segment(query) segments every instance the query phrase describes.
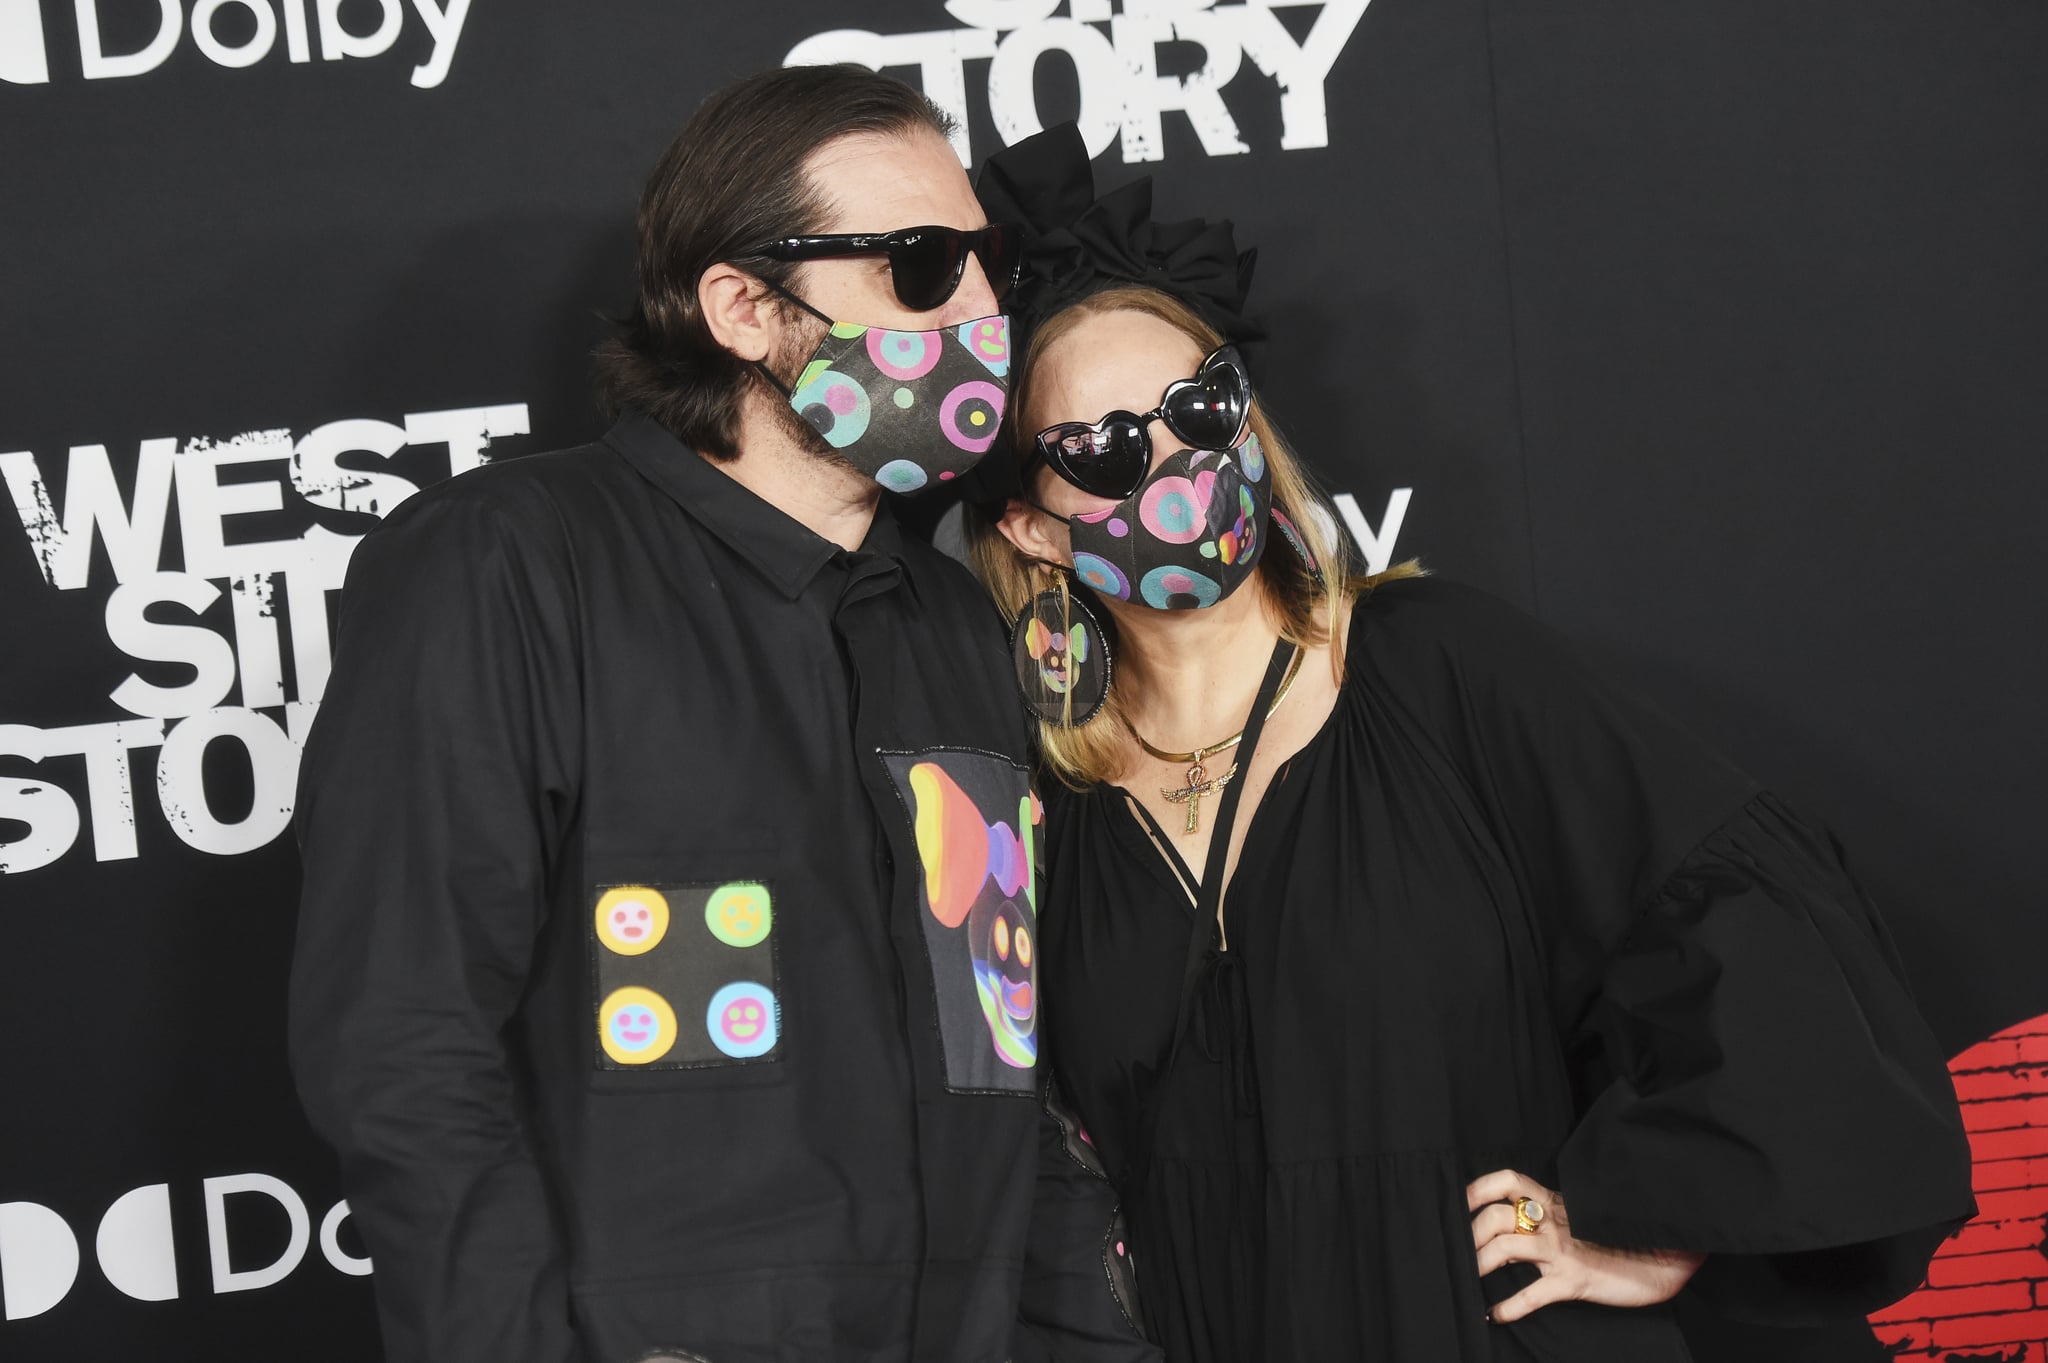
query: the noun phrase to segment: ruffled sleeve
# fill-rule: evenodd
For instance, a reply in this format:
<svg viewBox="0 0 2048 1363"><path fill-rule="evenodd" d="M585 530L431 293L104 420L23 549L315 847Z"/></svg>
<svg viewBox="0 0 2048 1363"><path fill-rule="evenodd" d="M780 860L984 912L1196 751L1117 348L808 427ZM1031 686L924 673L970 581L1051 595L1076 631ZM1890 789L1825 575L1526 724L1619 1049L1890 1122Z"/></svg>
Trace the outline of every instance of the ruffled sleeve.
<svg viewBox="0 0 2048 1363"><path fill-rule="evenodd" d="M1834 843L1767 793L1758 795L1702 841L1674 870L1606 965L1581 1034L1582 1071L1599 1089L1560 1155L1560 1178L1577 1234L1602 1243L1687 1249L1710 1254L1691 1289L1728 1316L1790 1326L1867 1313L1913 1290L1940 1240L1973 1212L1968 1150L1944 1059L1907 992L1887 933L1870 902L1846 871Z"/></svg>
<svg viewBox="0 0 2048 1363"><path fill-rule="evenodd" d="M1689 1290L1724 1315L1774 1325L1812 1324L1865 1313L1914 1289L1940 1239L1973 1213L1968 1149L1942 1053L1914 1005L1889 934L1832 842L1650 705L1586 669L1554 635L1520 612L1468 588L1428 580L1384 584L1359 605L1353 650L1437 738L1471 785L1535 915L1554 1016L1570 1057L1582 1115L1559 1155L1559 1180L1576 1235L1605 1244L1702 1252L1710 1256Z"/></svg>

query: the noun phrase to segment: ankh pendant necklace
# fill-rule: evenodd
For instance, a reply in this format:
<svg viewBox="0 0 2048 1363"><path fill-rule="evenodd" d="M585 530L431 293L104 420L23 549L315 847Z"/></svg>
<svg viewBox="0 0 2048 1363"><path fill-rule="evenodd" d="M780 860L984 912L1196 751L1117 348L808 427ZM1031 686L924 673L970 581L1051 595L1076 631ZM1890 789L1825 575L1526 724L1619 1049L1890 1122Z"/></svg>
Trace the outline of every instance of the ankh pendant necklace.
<svg viewBox="0 0 2048 1363"><path fill-rule="evenodd" d="M1183 785L1177 789L1162 789L1161 794L1169 802L1187 805L1187 818L1183 832L1191 835L1199 830L1200 803L1204 796L1219 795L1239 771L1235 761L1221 774L1211 777L1206 766L1207 759L1240 743L1244 733L1243 729L1225 739L1187 752L1175 753L1164 751L1150 744L1126 718L1125 727L1144 750L1158 760L1173 763L1189 763ZM1298 644L1284 678L1265 716L1269 719L1286 697L1306 652Z"/></svg>

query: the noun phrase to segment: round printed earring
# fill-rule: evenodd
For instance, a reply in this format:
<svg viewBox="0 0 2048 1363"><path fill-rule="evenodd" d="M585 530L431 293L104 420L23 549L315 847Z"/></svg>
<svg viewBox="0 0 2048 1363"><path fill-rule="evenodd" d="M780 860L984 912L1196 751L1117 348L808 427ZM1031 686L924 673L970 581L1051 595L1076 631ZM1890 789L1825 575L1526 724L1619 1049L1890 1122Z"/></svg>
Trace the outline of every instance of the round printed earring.
<svg viewBox="0 0 2048 1363"><path fill-rule="evenodd" d="M1071 592L1067 573L1053 568L1054 584L1038 593L1018 615L1011 632L1011 648L1017 684L1027 710L1044 723L1074 728L1091 720L1106 701L1112 671L1108 638L1093 613Z"/></svg>
<svg viewBox="0 0 2048 1363"><path fill-rule="evenodd" d="M1320 587L1324 581L1323 573L1306 541L1277 504L1270 509L1269 517L1301 561L1306 571Z"/></svg>

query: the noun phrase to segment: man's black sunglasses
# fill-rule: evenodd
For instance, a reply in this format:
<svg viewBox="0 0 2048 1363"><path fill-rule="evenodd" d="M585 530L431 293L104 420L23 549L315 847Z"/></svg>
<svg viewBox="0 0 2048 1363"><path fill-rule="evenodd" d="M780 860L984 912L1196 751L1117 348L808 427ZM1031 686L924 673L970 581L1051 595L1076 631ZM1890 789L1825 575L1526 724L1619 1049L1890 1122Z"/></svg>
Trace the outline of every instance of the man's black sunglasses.
<svg viewBox="0 0 2048 1363"><path fill-rule="evenodd" d="M1166 388L1158 407L1142 415L1115 409L1095 423L1065 422L1041 430L1034 439L1033 453L1070 484L1091 495L1116 500L1127 498L1141 486L1150 470L1152 449L1147 427L1156 418L1175 436L1198 450L1222 450L1234 447L1244 435L1253 396L1249 376L1235 345L1224 344L1204 359L1193 378L1176 380Z"/></svg>
<svg viewBox="0 0 2048 1363"><path fill-rule="evenodd" d="M939 226L922 226L875 234L844 234L797 236L766 243L751 252L756 256L789 262L883 254L888 257L895 294L904 307L919 312L940 308L958 289L969 253L978 257L997 302L1003 301L1017 280L1022 260L1023 230L1014 224L994 223L974 232Z"/></svg>

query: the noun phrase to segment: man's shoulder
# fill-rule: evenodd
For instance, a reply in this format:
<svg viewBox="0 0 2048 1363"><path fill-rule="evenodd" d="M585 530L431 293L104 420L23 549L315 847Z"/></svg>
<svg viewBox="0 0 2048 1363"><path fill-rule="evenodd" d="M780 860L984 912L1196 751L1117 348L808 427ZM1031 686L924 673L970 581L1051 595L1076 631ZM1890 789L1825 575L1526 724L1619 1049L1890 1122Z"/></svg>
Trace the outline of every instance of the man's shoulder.
<svg viewBox="0 0 2048 1363"><path fill-rule="evenodd" d="M387 514L372 536L388 540L469 527L521 545L563 547L579 537L577 530L595 519L608 523L615 519L636 475L617 452L602 441L495 460L421 489Z"/></svg>
<svg viewBox="0 0 2048 1363"><path fill-rule="evenodd" d="M600 439L583 444L494 460L422 489L392 514L421 515L429 509L489 509L518 518L571 507L605 485L631 476L630 468L614 449Z"/></svg>

